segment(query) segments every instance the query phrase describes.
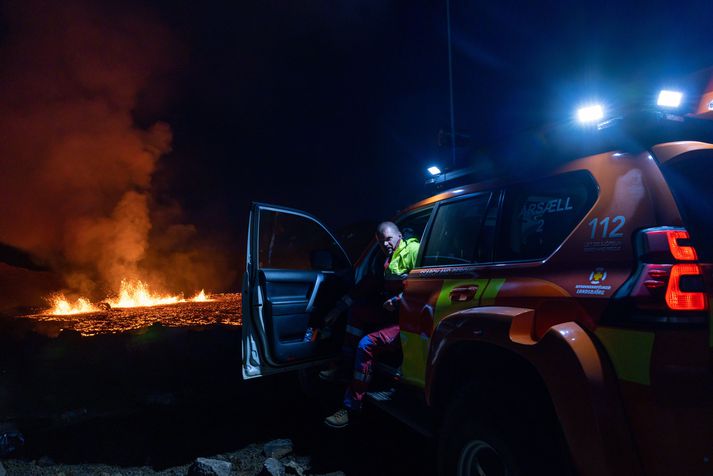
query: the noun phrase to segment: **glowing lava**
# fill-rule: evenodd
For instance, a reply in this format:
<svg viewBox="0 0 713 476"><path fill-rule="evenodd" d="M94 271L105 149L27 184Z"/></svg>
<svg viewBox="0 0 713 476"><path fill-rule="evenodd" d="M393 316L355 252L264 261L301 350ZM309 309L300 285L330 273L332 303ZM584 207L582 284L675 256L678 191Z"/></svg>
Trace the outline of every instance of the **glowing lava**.
<svg viewBox="0 0 713 476"><path fill-rule="evenodd" d="M62 294L56 294L48 298L52 307L44 314L61 315L71 315L95 312L100 312L109 308L130 308L158 306L189 302L209 302L214 300L202 290L189 300L185 299L182 294L175 295L155 293L151 291L148 284L139 280L134 281L122 280L117 298L106 298L103 302L105 306L96 306L85 298L78 298L73 304Z"/></svg>

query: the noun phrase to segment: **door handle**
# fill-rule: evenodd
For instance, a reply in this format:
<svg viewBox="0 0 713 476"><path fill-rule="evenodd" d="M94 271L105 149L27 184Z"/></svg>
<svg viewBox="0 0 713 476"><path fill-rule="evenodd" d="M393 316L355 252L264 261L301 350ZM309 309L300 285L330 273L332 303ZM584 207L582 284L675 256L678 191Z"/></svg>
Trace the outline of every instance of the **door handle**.
<svg viewBox="0 0 713 476"><path fill-rule="evenodd" d="M450 291L449 296L451 302L465 302L473 300L478 290L478 285L468 285L454 288Z"/></svg>

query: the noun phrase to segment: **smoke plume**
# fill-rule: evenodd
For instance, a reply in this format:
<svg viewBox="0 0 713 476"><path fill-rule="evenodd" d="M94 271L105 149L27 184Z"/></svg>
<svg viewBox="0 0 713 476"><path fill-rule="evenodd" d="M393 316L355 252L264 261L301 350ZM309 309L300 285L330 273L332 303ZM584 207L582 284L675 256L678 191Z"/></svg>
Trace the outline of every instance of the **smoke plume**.
<svg viewBox="0 0 713 476"><path fill-rule="evenodd" d="M151 231L151 184L157 161L171 149L171 130L167 124L159 122L144 128L137 126L132 115L139 96L150 82L172 70L171 35L146 12L101 2L46 2L33 0L15 3L4 8L5 30L0 46L0 242L31 251L65 273L67 285L82 293L93 293L116 288L120 279L139 277L142 262L147 256Z"/></svg>

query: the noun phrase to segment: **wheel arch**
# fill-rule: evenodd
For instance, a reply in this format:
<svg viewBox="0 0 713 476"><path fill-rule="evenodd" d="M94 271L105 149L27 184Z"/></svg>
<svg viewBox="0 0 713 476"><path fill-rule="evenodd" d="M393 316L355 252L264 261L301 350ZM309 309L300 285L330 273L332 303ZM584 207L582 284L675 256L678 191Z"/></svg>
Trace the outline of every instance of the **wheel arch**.
<svg viewBox="0 0 713 476"><path fill-rule="evenodd" d="M596 338L575 322L566 322L552 327L536 342L523 330L533 323L534 311L530 309L509 308L492 306L461 311L445 318L440 322L432 337L425 388L427 400L440 416L451 397L466 385L480 385L487 401L498 400L506 391L527 394L521 401L531 403L535 410L541 409L550 420L559 427L578 471L582 474L641 474L641 469L628 426L619 394L616 376L606 354L596 342ZM512 402L512 397L499 400L498 404ZM498 389L489 396L493 387Z"/></svg>

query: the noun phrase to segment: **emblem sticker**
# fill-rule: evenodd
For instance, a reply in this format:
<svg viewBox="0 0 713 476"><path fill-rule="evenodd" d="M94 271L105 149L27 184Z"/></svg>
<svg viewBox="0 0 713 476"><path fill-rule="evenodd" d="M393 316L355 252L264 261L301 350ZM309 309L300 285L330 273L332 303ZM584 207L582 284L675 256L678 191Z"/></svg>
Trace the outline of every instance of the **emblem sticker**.
<svg viewBox="0 0 713 476"><path fill-rule="evenodd" d="M600 296L605 295L605 293L611 290L611 285L602 284L607 280L607 271L601 267L597 267L589 274L589 284L579 284L575 286L577 295L591 295Z"/></svg>

